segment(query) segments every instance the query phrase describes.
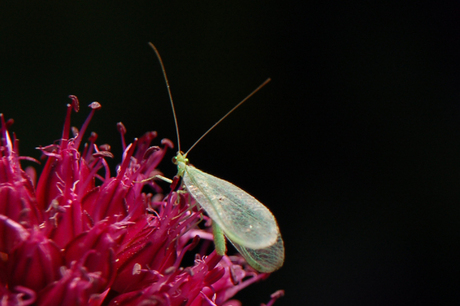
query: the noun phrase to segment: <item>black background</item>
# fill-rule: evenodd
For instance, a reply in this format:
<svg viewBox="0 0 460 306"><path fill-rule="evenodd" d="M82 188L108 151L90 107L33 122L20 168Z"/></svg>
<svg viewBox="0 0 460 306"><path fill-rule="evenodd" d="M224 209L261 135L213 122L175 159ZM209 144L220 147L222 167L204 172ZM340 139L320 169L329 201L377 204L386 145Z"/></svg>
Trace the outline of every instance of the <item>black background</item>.
<svg viewBox="0 0 460 306"><path fill-rule="evenodd" d="M147 42L152 41L159 49L165 63L176 105L183 147L187 148L209 127L267 77L274 79L201 142L188 156L198 168L234 183L260 199L277 217L286 245L285 266L265 281L244 290L237 297L247 305L260 305L277 289L285 289L287 295L275 305L443 305L460 303L459 235L460 229L460 160L459 29L460 6L457 1L410 4L354 0L353 4L335 2L255 1L137 1L122 5L114 1L18 1L13 5L0 2L0 112L16 120L13 129L21 141L21 154L39 158L36 146L50 144L60 137L69 93L77 95L82 105L80 113L73 116L72 124L79 127L90 110L84 106L95 100L102 104L89 128L99 134L98 144L110 143L116 156L112 166L120 159L121 149L116 123L121 120L127 128L129 141L149 130L157 130L160 138L175 139L174 125L160 66ZM161 168L168 177L175 174L174 167L166 159Z"/></svg>

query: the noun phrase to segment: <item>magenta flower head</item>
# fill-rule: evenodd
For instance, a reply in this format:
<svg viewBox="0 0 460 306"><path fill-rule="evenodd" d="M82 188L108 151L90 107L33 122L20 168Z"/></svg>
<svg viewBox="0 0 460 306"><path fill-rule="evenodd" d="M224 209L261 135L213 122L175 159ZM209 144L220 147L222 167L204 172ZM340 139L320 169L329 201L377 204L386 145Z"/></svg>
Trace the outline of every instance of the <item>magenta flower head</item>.
<svg viewBox="0 0 460 306"><path fill-rule="evenodd" d="M257 281L266 278L269 274L257 272L248 265L241 256L221 256L211 249L213 236L209 228L210 222L190 195L182 190L163 196L161 188L152 180L145 180L161 173L157 167L172 144L169 140L163 140L160 146L150 146L157 134L150 131L129 145L125 145L123 124L118 125L124 148L122 159L113 177L105 159L113 157L108 145L96 145L97 135L92 133L87 144L82 145L83 135L94 113L101 105L96 102L90 103L91 113L79 131L70 125L71 110L78 111L79 105L76 96L70 96L72 103L68 105L62 137L56 144L39 148L43 154L44 168L37 181L34 170L20 168L20 160L29 158L19 156L16 137L8 132L12 122L0 118L0 305L70 306L75 305L242 305L237 301L231 299L238 291ZM184 255L196 253L193 265L185 266ZM269 306L283 293L279 291L272 295Z"/></svg>

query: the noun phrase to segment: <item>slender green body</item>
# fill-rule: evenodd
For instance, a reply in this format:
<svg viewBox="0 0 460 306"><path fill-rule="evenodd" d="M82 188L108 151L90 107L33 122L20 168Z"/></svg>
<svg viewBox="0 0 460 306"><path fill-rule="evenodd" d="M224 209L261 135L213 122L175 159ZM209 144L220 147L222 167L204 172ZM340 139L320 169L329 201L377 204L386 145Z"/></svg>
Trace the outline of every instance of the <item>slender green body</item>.
<svg viewBox="0 0 460 306"><path fill-rule="evenodd" d="M225 252L225 241L222 232L252 267L261 272L273 272L282 266L284 262L284 244L276 221L273 215L263 204L243 190L231 183L204 172L188 164L188 159L179 152L175 159L178 169L178 174L183 177L183 182L187 190L207 213L214 223L213 228L216 250L222 256Z"/></svg>

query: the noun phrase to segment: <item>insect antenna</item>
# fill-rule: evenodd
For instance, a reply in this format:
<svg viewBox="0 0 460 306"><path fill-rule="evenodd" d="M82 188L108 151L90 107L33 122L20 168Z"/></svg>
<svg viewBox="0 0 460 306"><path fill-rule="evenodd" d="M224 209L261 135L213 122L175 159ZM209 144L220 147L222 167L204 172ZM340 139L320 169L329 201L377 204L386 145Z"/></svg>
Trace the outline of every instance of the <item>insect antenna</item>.
<svg viewBox="0 0 460 306"><path fill-rule="evenodd" d="M178 151L181 152L180 143L179 129L177 119L176 113L170 88L170 87L166 72L163 62L158 50L157 49L153 44L153 43L149 42L150 47L153 49L160 63L163 74L167 88L172 110L175 124L177 140L178 147Z"/></svg>
<svg viewBox="0 0 460 306"><path fill-rule="evenodd" d="M161 66L168 92L172 109L176 130L177 141L178 145L178 152L181 152L179 130L176 113L171 92L169 83L163 62L158 50L153 44L154 43L149 42L150 47L153 49L158 59ZM183 156L186 157L189 152L210 132L221 122L227 117L235 110L241 105L245 102L263 87L272 79L268 78L260 85L235 106L213 125L191 146Z"/></svg>
<svg viewBox="0 0 460 306"><path fill-rule="evenodd" d="M271 81L271 78L268 78L240 102L229 111L220 119L213 125L195 142L187 151L184 155L185 157L207 134L211 131L221 122L227 117L235 110L241 105L245 102L269 82Z"/></svg>

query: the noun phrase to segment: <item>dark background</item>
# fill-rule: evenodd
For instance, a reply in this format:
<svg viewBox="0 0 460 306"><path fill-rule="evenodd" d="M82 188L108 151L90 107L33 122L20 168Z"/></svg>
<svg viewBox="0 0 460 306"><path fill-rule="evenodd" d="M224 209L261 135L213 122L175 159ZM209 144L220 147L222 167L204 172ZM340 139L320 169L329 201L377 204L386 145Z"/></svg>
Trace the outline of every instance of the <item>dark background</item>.
<svg viewBox="0 0 460 306"><path fill-rule="evenodd" d="M175 139L173 120L159 64L147 42L152 41L159 49L165 63L176 105L183 147L187 148L210 126L269 76L274 80L227 119L188 155L198 168L234 183L260 199L277 217L286 245L285 266L266 281L248 288L236 296L247 305L260 305L276 290L285 288L286 296L275 305L443 305L460 303L459 235L460 229L460 96L458 83L460 78L460 6L457 1L409 4L377 4L372 1L355 1L351 4L326 1L134 1L127 6L105 1L94 3L87 1L18 1L13 5L0 2L0 112L16 120L13 129L21 141L21 154L39 158L36 146L49 144L60 137L69 93L77 95L82 105L80 113L73 116L73 125L80 126L89 111L85 106L95 100L102 104L89 128L99 134L98 144L110 143L116 156L113 166L120 160L121 149L116 123L121 120L127 128L129 141L149 130L157 130L160 138ZM160 168L170 177L176 173L169 161L172 152Z"/></svg>

